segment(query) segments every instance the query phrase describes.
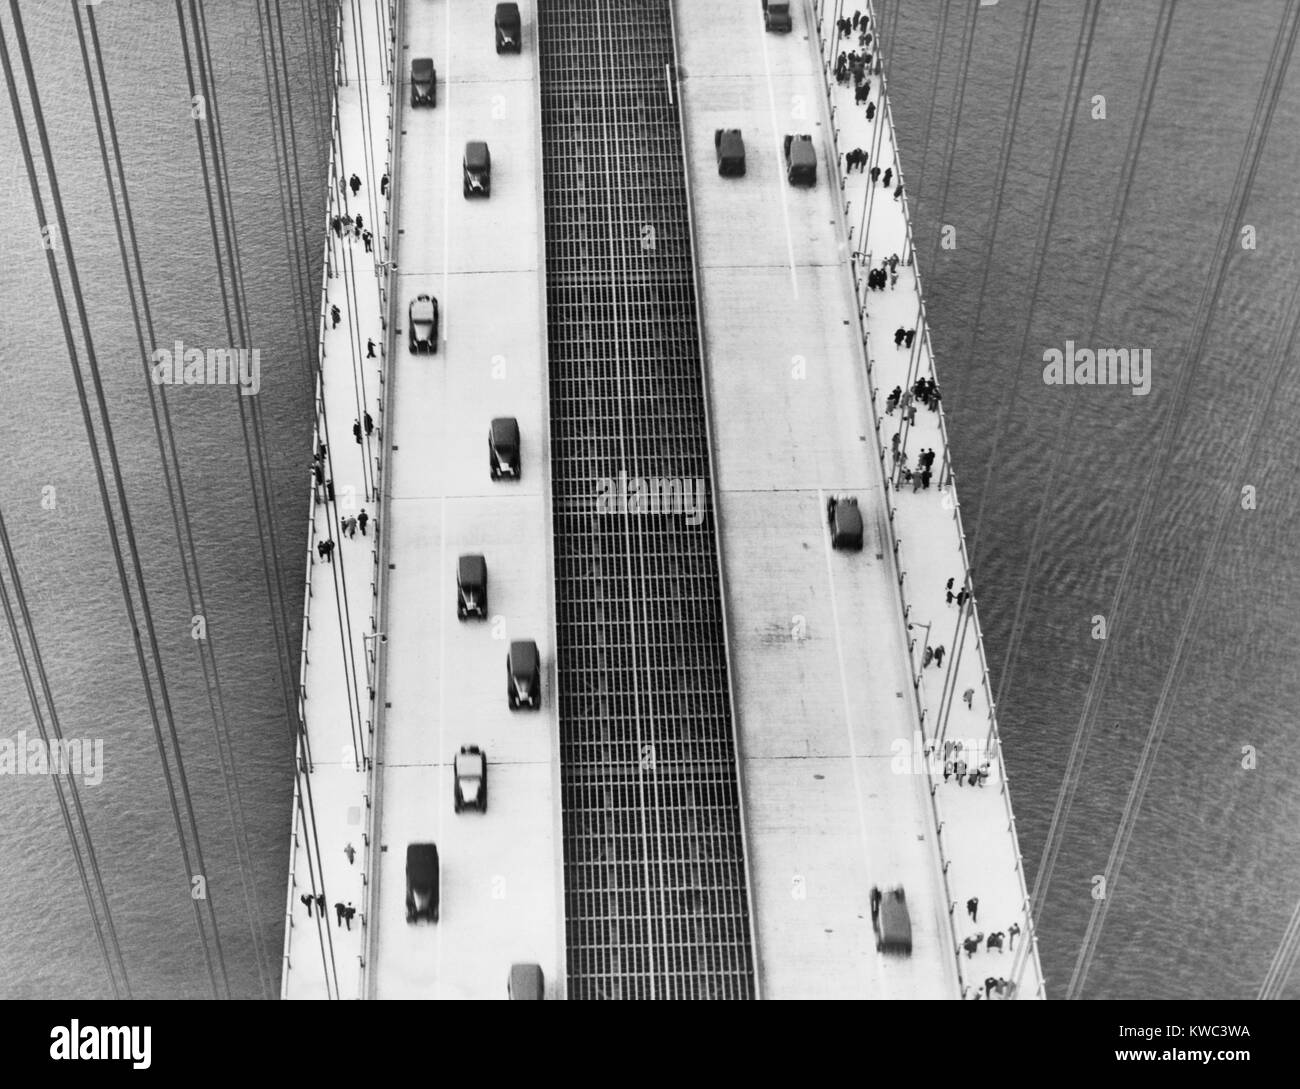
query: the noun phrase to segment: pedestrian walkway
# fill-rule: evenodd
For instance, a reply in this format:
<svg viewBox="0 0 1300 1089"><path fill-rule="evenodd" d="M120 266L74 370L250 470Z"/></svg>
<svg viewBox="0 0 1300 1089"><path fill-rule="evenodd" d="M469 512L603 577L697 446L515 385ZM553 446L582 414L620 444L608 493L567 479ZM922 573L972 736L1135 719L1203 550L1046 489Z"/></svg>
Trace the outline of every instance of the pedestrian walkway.
<svg viewBox="0 0 1300 1089"><path fill-rule="evenodd" d="M878 25L869 3L859 5L868 22L856 24L850 4L821 3L805 9L820 18L819 41L833 126L834 183L840 187L862 325L879 455L889 481L890 533L901 573L904 608L911 636L912 670L921 712L921 731L900 761L930 778L964 997L986 998L985 980L1002 978L1013 984L986 997L1043 997L1043 986L979 624L942 407L942 394L930 343L903 178L879 51ZM933 451L932 477L925 483L913 476L927 451ZM940 390L928 405L912 392L920 379ZM1002 949L987 949L989 935L1007 933ZM898 390L912 404L895 407L890 403L893 390ZM851 152L866 151L866 164L857 165ZM971 898L978 898L975 919L965 908ZM842 77L835 75L841 53L845 55ZM965 779L956 776L959 760L965 764ZM945 776L945 751L953 766ZM852 71L855 52L861 78ZM978 952L967 950L979 935Z"/></svg>
<svg viewBox="0 0 1300 1089"><path fill-rule="evenodd" d="M364 988L368 880L372 859L372 765L377 601L382 585L379 543L385 520L380 514L385 406L388 216L395 6L389 3L342 0L335 30L335 93L328 210L323 222L326 273L320 311L315 451L302 454L310 490L306 603L300 673L299 708L304 730L298 753L306 790L295 792L281 998L360 998Z"/></svg>

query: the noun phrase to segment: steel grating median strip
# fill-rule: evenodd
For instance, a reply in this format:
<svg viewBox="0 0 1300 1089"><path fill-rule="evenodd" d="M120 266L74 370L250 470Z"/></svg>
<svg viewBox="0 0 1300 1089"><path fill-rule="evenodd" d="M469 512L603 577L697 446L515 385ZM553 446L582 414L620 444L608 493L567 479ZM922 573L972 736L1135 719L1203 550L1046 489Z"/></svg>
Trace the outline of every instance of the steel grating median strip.
<svg viewBox="0 0 1300 1089"><path fill-rule="evenodd" d="M674 61L668 0L550 0L539 9L553 513L568 992L569 998L752 998L756 992L718 566L690 234L677 110L665 84L665 65Z"/></svg>

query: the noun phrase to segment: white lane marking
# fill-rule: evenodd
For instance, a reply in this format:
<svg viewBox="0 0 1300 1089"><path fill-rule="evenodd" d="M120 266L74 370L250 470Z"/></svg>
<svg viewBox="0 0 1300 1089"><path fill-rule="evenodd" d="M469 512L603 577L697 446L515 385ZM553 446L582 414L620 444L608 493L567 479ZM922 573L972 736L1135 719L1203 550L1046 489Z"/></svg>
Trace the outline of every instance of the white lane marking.
<svg viewBox="0 0 1300 1089"><path fill-rule="evenodd" d="M840 627L832 561L832 548L829 524L824 522L822 531L836 652L855 796L862 847L862 854L868 880L871 880L871 864L861 783L859 777L858 757L855 743L843 649L840 634ZM818 488L818 507L819 515L826 510L826 498L823 489ZM883 971L881 977L881 994L872 997L890 998Z"/></svg>
<svg viewBox="0 0 1300 1089"><path fill-rule="evenodd" d="M781 166L784 160L784 150L775 107L775 94L766 44L766 32L762 25L762 18L756 7L755 12L761 35L762 49L769 102L770 113L776 148L776 159L778 166L778 185L780 189L780 206L782 211L794 298L798 299L798 285L789 213L787 205L787 195L780 184Z"/></svg>

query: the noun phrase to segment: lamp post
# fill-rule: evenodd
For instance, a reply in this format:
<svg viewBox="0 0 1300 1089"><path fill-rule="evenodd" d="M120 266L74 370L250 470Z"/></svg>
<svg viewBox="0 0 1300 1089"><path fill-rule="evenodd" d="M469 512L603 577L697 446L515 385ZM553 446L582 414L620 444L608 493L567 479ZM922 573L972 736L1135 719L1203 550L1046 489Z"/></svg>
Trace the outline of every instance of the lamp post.
<svg viewBox="0 0 1300 1089"><path fill-rule="evenodd" d="M925 635L923 645L922 658L924 658L925 649L928 648L928 643L930 636L931 622L921 623L916 623L908 622L908 629L911 630L922 626L925 630ZM918 673L915 683L919 686L920 680L920 676ZM911 645L909 645L909 650L911 649Z"/></svg>

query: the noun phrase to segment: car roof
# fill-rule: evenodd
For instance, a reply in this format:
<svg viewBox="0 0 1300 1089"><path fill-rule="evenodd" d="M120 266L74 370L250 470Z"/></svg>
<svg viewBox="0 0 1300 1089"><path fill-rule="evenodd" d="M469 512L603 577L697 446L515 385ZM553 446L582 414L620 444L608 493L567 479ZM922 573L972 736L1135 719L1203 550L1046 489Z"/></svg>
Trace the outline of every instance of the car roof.
<svg viewBox="0 0 1300 1089"><path fill-rule="evenodd" d="M513 443L518 444L519 430L517 420L511 416L502 418L494 418L491 422L490 429L493 441L500 444Z"/></svg>
<svg viewBox="0 0 1300 1089"><path fill-rule="evenodd" d="M517 670L526 668L537 663L538 659L538 651L535 641L531 640L511 641L509 653L512 665Z"/></svg>
<svg viewBox="0 0 1300 1089"><path fill-rule="evenodd" d="M485 141L477 140L472 140L466 142L465 149L465 154L466 158L486 158L488 154L488 145Z"/></svg>
<svg viewBox="0 0 1300 1089"><path fill-rule="evenodd" d="M477 554L467 554L459 556L458 565L459 575L462 581L481 581L486 575L486 565L484 556Z"/></svg>
<svg viewBox="0 0 1300 1089"><path fill-rule="evenodd" d="M484 754L476 749L472 751L466 751L466 747L462 747L461 751L456 754L455 763L458 773L464 768L467 772L481 772L485 759Z"/></svg>
<svg viewBox="0 0 1300 1089"><path fill-rule="evenodd" d="M412 71L420 73L430 72L434 71L434 62L432 58L412 58L411 65Z"/></svg>
<svg viewBox="0 0 1300 1089"><path fill-rule="evenodd" d="M436 310L436 301L427 295L419 295L411 302L411 310L413 314L421 314L426 312L430 318Z"/></svg>

